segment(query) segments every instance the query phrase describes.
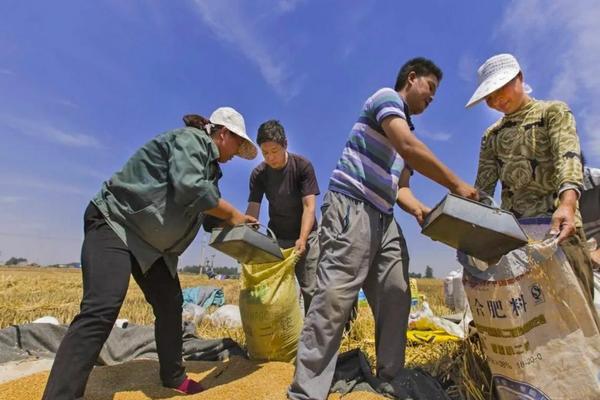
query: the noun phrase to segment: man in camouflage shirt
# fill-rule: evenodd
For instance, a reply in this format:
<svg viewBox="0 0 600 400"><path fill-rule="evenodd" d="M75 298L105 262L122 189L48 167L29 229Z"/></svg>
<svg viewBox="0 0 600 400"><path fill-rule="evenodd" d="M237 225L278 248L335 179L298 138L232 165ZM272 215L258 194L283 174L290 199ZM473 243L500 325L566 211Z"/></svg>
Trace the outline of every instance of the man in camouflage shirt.
<svg viewBox="0 0 600 400"><path fill-rule="evenodd" d="M516 59L511 54L501 54L488 59L479 69L480 85L468 103L469 107L484 99L489 107L505 114L502 118L487 129L482 138L479 163L475 187L493 197L497 181L502 182L501 207L513 213L517 218L552 217L550 233L557 236L565 254L584 288L593 297L592 263L586 247L578 201L583 187L583 179L580 147L573 114L565 103L557 101L542 101L531 98L526 92L523 82L523 74Z"/></svg>

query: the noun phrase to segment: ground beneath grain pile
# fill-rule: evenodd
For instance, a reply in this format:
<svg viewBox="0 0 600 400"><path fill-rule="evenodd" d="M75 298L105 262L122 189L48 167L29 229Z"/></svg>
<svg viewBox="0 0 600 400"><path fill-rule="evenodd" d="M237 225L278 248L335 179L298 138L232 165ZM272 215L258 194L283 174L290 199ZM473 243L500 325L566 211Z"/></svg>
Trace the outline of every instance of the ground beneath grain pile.
<svg viewBox="0 0 600 400"><path fill-rule="evenodd" d="M242 399L247 400L285 400L286 390L292 379L294 368L292 364L279 362L259 363L236 357L223 362L206 362L198 361L185 363L187 372L190 377L200 381L208 389L196 395L185 396L161 386L158 374L158 362L149 360L138 360L114 366L96 367L89 379L85 396L85 400L123 400L166 399L180 397L187 399L222 400ZM0 384L0 400L19 400L40 399L48 376L48 371ZM356 392L343 397L344 400L381 400L385 397L363 392ZM336 400L340 398L339 394L329 395L328 400Z"/></svg>

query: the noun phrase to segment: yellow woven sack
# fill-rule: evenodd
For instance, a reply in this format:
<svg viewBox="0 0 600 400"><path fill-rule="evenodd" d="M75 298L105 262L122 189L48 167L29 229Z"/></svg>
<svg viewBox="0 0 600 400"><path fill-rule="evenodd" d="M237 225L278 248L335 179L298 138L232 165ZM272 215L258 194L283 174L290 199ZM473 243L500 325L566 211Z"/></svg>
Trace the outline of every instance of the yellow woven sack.
<svg viewBox="0 0 600 400"><path fill-rule="evenodd" d="M413 278L409 278L409 284L411 292L411 313L417 312L421 307L422 303L420 302L419 295L418 285L417 284L417 280Z"/></svg>
<svg viewBox="0 0 600 400"><path fill-rule="evenodd" d="M283 250L284 260L279 262L259 264L243 264L239 305L249 356L252 360L277 361L289 362L295 358L299 336L302 328L302 320L294 271L298 258L293 248Z"/></svg>

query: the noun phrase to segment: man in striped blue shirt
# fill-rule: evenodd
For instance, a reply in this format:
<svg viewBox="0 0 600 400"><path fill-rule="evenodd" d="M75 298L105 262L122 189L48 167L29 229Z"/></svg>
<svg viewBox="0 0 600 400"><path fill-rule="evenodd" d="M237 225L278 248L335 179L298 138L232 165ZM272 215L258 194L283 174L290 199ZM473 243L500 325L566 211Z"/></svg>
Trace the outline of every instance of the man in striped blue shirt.
<svg viewBox="0 0 600 400"><path fill-rule="evenodd" d="M294 380L288 392L288 398L296 400L326 399L331 385L344 326L361 286L374 315L377 362L377 376L384 381L392 381L404 365L404 354L410 302L410 291L408 283L408 253L402 231L393 216L393 207L396 203L422 223L429 209L413 196L409 188L409 179L413 169L444 186L455 194L474 199L478 198L476 189L467 184L446 167L412 132L411 115L421 114L432 101L442 76L441 70L431 61L423 58L409 60L399 71L394 89L384 88L377 91L365 102L361 114L351 130L349 138L330 180L329 189L323 200L320 242L321 252L317 274L317 289L304 323L298 350Z"/></svg>

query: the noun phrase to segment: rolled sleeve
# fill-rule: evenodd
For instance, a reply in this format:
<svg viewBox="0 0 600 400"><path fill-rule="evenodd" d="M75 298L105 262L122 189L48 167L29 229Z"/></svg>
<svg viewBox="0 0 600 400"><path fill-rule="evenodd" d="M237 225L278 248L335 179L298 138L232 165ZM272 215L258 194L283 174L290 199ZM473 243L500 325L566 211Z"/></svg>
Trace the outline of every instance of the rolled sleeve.
<svg viewBox="0 0 600 400"><path fill-rule="evenodd" d="M493 197L499 176L499 172L498 163L491 144L490 135L489 131L484 134L481 143L478 168L475 184L475 187L480 190Z"/></svg>
<svg viewBox="0 0 600 400"><path fill-rule="evenodd" d="M581 161L581 153L579 139L576 130L576 126L574 117L571 111L565 103L556 102L549 107L547 111L549 141L550 139L552 156L554 161L556 174L555 178L557 194L563 191L567 184L568 185L580 192L583 186L583 175Z"/></svg>
<svg viewBox="0 0 600 400"><path fill-rule="evenodd" d="M215 159L219 156L214 154L213 145L209 138L204 138L189 130L185 130L176 135L171 147L171 152L169 162L169 169L170 181L174 189L174 200L178 205L195 207L202 211L216 207L221 196L217 184L221 174Z"/></svg>
<svg viewBox="0 0 600 400"><path fill-rule="evenodd" d="M578 199L579 199L581 195L581 190L575 185L570 183L566 183L562 185L558 191L558 196L560 199L560 195L565 191L570 190L574 190L577 194Z"/></svg>

